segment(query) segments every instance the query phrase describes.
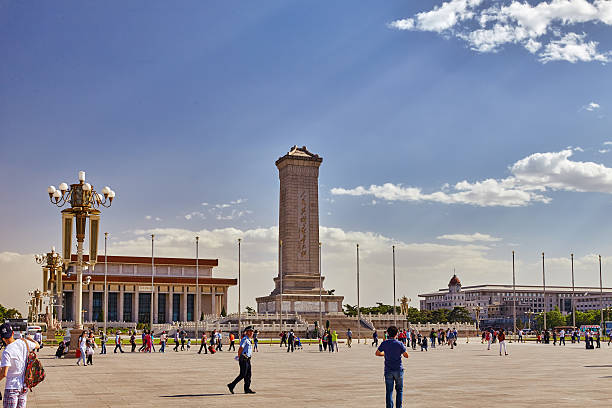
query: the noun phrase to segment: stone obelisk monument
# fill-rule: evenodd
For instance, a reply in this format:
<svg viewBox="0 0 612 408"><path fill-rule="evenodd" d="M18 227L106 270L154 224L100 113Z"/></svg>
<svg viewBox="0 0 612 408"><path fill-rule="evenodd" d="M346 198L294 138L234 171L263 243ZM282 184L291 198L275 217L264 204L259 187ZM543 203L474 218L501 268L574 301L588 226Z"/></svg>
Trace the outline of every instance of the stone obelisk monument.
<svg viewBox="0 0 612 408"><path fill-rule="evenodd" d="M317 314L319 310L319 296L322 291L322 313L341 312L343 296L329 295L327 291L320 286L324 278L319 276L319 259L320 255L319 236L318 177L322 158L308 151L305 146L301 147L294 146L287 154L280 158L275 163L279 171L280 185L279 230L279 267L278 276L274 278L275 288L270 295L256 299L259 313L269 312L274 313L280 311L281 281L282 276L283 313Z"/></svg>

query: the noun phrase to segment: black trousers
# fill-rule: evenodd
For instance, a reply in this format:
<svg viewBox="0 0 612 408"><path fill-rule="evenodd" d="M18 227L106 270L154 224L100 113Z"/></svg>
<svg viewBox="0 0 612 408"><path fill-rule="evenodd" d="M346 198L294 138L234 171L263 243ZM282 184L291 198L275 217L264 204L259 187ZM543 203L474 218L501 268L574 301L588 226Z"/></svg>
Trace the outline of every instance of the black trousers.
<svg viewBox="0 0 612 408"><path fill-rule="evenodd" d="M287 346L287 352L291 351L292 353L294 350L294 341L292 340L290 341L288 341Z"/></svg>
<svg viewBox="0 0 612 408"><path fill-rule="evenodd" d="M205 354L208 354L207 346L205 341L202 341L201 344L200 348L198 353L201 353L202 349L204 349Z"/></svg>
<svg viewBox="0 0 612 408"><path fill-rule="evenodd" d="M235 346L234 341L233 339L230 343L228 350L228 351L230 350L234 350L235 352Z"/></svg>
<svg viewBox="0 0 612 408"><path fill-rule="evenodd" d="M244 380L244 391L250 390L251 378L251 363L250 358L245 357L241 356L239 360L240 372L239 374L232 383L230 383L232 389L242 380Z"/></svg>

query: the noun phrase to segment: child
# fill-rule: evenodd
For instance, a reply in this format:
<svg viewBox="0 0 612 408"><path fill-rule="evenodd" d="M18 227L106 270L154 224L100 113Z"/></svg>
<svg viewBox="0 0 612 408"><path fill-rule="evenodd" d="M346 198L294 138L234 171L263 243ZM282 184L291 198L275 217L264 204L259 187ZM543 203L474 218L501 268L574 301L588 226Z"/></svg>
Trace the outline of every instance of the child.
<svg viewBox="0 0 612 408"><path fill-rule="evenodd" d="M427 337L424 336L421 341L421 351L426 350L424 351L429 351L427 350L428 346L428 342Z"/></svg>
<svg viewBox="0 0 612 408"><path fill-rule="evenodd" d="M86 365L93 365L92 358L93 358L94 350L92 345L91 343L87 345L86 352L87 358Z"/></svg>
<svg viewBox="0 0 612 408"><path fill-rule="evenodd" d="M187 343L187 351L191 350L190 349L191 344L191 340L192 339L188 338Z"/></svg>

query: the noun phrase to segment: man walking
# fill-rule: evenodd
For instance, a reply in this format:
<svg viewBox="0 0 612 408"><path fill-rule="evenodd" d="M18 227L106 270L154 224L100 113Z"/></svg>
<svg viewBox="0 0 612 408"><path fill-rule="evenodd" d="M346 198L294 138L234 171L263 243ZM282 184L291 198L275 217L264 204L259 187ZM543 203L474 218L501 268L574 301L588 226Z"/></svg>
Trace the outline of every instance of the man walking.
<svg viewBox="0 0 612 408"><path fill-rule="evenodd" d="M352 342L352 332L350 328L349 328L347 332L347 344L348 348L351 348Z"/></svg>
<svg viewBox="0 0 612 408"><path fill-rule="evenodd" d="M167 338L166 332L164 330L160 336L160 351L161 353L165 353L165 349Z"/></svg>
<svg viewBox="0 0 612 408"><path fill-rule="evenodd" d="M253 326L248 326L244 332L245 334L242 339L239 346L237 359L239 363L240 371L239 375L231 383L227 384L230 393L234 394L234 387L242 380L244 380L244 394L255 394L255 391L251 390L250 386L251 382L251 365L252 347L251 338L253 334Z"/></svg>
<svg viewBox="0 0 612 408"><path fill-rule="evenodd" d="M295 338L293 330L291 329L288 334L287 339L287 352L291 351L292 353L294 350L294 346Z"/></svg>
<svg viewBox="0 0 612 408"><path fill-rule="evenodd" d="M183 351L185 350L186 334L185 330L181 328L180 333L181 347L181 351Z"/></svg>
<svg viewBox="0 0 612 408"><path fill-rule="evenodd" d="M203 332L202 335L201 340L201 344L198 354L201 354L202 350L204 350L204 354L208 354L207 345L207 337L205 332Z"/></svg>
<svg viewBox="0 0 612 408"><path fill-rule="evenodd" d="M563 329L561 329L559 333L559 344L560 346L562 342L565 347L565 330Z"/></svg>
<svg viewBox="0 0 612 408"><path fill-rule="evenodd" d="M121 339L120 332L118 329L116 333L115 339L116 347L115 345L114 353L118 353L117 352L118 349L121 353L125 353L124 352L121 347Z"/></svg>
<svg viewBox="0 0 612 408"><path fill-rule="evenodd" d="M100 335L101 349L101 353L99 354L107 354L106 344L108 340L108 336L107 336L106 332L101 332Z"/></svg>
<svg viewBox="0 0 612 408"><path fill-rule="evenodd" d="M395 326L391 326L387 329L388 339L382 342L375 352L375 356L384 356L385 361L384 370L386 393L386 408L394 408L393 399L393 392L394 386L396 393L395 404L396 408L402 408L403 386L403 374L402 357L409 358L406 347L395 338L399 330Z"/></svg>
<svg viewBox="0 0 612 408"><path fill-rule="evenodd" d="M12 328L9 323L5 323L0 326L0 336L2 344L5 345L0 362L0 380L6 378L3 407L8 408L25 408L27 401L27 389L24 384L25 371L27 358L28 350L39 349L40 345L29 336L25 339L22 337L18 342L14 337Z"/></svg>
<svg viewBox="0 0 612 408"><path fill-rule="evenodd" d="M229 335L229 340L230 344L228 348L228 351L232 350L235 351L235 339L234 334L230 332Z"/></svg>
<svg viewBox="0 0 612 408"><path fill-rule="evenodd" d="M378 334L376 330L373 331L372 336L373 340L371 346L374 347L374 346L378 347Z"/></svg>

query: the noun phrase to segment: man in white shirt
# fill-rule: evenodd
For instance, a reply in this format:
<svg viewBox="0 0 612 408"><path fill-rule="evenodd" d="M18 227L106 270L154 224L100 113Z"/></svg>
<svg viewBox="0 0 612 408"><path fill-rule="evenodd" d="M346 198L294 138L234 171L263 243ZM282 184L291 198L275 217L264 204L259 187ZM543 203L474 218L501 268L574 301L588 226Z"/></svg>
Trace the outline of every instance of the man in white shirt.
<svg viewBox="0 0 612 408"><path fill-rule="evenodd" d="M565 330L563 329L561 329L559 333L559 344L560 346L562 342L565 347Z"/></svg>
<svg viewBox="0 0 612 408"><path fill-rule="evenodd" d="M39 349L40 345L28 336L27 339L17 340L14 337L12 328L9 323L5 323L0 326L0 336L2 341L5 345L0 362L0 380L6 378L3 406L6 407L25 408L27 400L27 390L24 385L24 378L28 349Z"/></svg>

